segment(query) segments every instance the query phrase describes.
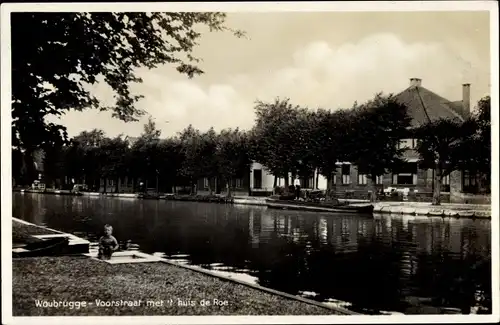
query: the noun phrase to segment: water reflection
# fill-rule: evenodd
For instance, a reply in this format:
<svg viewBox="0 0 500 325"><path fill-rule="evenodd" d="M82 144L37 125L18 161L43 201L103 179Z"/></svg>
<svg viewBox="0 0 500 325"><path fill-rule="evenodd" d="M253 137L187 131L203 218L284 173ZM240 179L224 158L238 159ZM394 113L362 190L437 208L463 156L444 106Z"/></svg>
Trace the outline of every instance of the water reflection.
<svg viewBox="0 0 500 325"><path fill-rule="evenodd" d="M123 243L129 241L140 246L141 250L148 253L160 253L170 259L244 278L248 281L279 290L337 304L341 301L348 301L351 309L365 312L385 310L410 313L416 302L424 301L435 306L446 306L460 309L462 313L469 313L478 292L484 291L488 300L491 294L490 220L438 218L336 215L273 210L257 207L233 206L162 201L139 201L131 199L104 199L97 197L76 197L20 194L13 194L13 216L75 234L96 241L105 223L113 224L115 236ZM491 299L482 303L491 310Z"/></svg>

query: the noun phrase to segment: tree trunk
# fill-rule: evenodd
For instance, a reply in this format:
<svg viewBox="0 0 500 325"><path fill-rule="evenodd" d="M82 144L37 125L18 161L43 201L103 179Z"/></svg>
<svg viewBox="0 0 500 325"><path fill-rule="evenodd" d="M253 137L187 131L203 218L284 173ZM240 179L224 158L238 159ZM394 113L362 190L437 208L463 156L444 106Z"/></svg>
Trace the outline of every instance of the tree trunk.
<svg viewBox="0 0 500 325"><path fill-rule="evenodd" d="M287 169L284 174L285 174L285 182L284 187L285 185L285 191L288 191L289 185L290 187L289 178L289 173Z"/></svg>
<svg viewBox="0 0 500 325"><path fill-rule="evenodd" d="M372 175L371 178L371 190L372 192L370 196L370 202L373 203L377 201L378 195L378 190L376 182L376 176Z"/></svg>
<svg viewBox="0 0 500 325"><path fill-rule="evenodd" d="M277 179L278 179L276 175L274 175L273 190L277 187Z"/></svg>
<svg viewBox="0 0 500 325"><path fill-rule="evenodd" d="M157 172L156 174L156 192L157 196L159 192L159 176Z"/></svg>
<svg viewBox="0 0 500 325"><path fill-rule="evenodd" d="M330 201L332 200L332 173L327 173L326 180L327 178L327 187L325 195L325 201L329 202Z"/></svg>
<svg viewBox="0 0 500 325"><path fill-rule="evenodd" d="M119 181L120 181L119 178L121 177L116 177L115 192L115 193L119 193L119 184L120 186Z"/></svg>
<svg viewBox="0 0 500 325"><path fill-rule="evenodd" d="M37 180L38 178L37 172L34 165L34 160L33 151L27 149L24 153L24 160L26 173L25 178L28 184L32 184L34 180Z"/></svg>
<svg viewBox="0 0 500 325"><path fill-rule="evenodd" d="M227 190L227 198L231 198L232 196L232 190L231 192L232 186L232 179L228 179L226 186Z"/></svg>
<svg viewBox="0 0 500 325"><path fill-rule="evenodd" d="M213 193L212 184L211 180L212 182L212 178L210 176L208 179L208 183L209 195L212 195Z"/></svg>
<svg viewBox="0 0 500 325"><path fill-rule="evenodd" d="M103 181L103 193L107 193L107 179L105 176L103 179L104 183Z"/></svg>
<svg viewBox="0 0 500 325"><path fill-rule="evenodd" d="M442 177L442 173L440 163L438 160L435 165L434 182L433 196L432 201L432 205L440 205L441 203L441 196L440 198L441 191Z"/></svg>
<svg viewBox="0 0 500 325"><path fill-rule="evenodd" d="M314 189L317 189L315 190L319 189L319 172L316 171L316 173L315 184Z"/></svg>
<svg viewBox="0 0 500 325"><path fill-rule="evenodd" d="M197 191L196 182L191 179L191 195L196 195L197 193Z"/></svg>

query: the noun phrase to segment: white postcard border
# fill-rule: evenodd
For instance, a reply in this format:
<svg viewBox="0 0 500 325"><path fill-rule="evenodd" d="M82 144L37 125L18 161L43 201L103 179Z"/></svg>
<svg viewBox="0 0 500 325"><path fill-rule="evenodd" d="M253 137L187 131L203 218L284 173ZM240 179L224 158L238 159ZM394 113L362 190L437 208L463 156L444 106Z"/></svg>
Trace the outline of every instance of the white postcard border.
<svg viewBox="0 0 500 325"><path fill-rule="evenodd" d="M2 197L1 212L2 258L2 324L37 324L42 323L59 324L118 323L142 324L146 323L207 324L301 324L312 323L316 324L363 323L439 323L496 322L500 321L499 280L499 255L500 251L499 232L499 206L498 124L499 120L498 35L498 9L496 1L348 1L344 2L241 2L152 3L9 3L1 5L1 158L2 162L1 175L1 193ZM214 11L234 12L241 11L253 12L284 11L292 12L309 11L371 11L375 12L388 11L490 11L491 82L492 120L492 216L491 220L492 238L491 242L492 266L492 295L493 315L383 316L172 316L62 317L12 317L12 235L11 230L12 224L11 133L11 121L10 114L11 96L10 83L11 73L10 50L10 13L17 11L31 11L35 12L52 11Z"/></svg>

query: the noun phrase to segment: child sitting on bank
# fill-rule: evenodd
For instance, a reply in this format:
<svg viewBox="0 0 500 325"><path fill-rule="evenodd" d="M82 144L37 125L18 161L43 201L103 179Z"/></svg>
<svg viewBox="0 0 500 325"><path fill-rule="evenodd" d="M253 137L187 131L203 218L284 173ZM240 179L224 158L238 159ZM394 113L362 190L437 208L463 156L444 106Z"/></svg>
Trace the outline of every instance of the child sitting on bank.
<svg viewBox="0 0 500 325"><path fill-rule="evenodd" d="M104 227L104 231L105 235L100 238L99 241L99 245L98 258L103 259L110 259L113 252L119 248L118 242L114 236L112 236L113 229L111 225L107 224Z"/></svg>

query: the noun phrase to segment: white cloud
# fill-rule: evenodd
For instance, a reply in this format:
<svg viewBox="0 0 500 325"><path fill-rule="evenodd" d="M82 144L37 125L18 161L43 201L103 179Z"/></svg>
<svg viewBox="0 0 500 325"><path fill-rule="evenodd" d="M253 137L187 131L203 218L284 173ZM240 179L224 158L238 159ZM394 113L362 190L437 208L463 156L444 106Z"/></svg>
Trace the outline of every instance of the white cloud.
<svg viewBox="0 0 500 325"><path fill-rule="evenodd" d="M438 43L407 43L392 34L376 34L352 43L347 43L336 47L322 40L312 42L290 54L293 60L291 65L279 67L273 70L264 69L243 75L235 74L205 86L195 78L189 79L169 72L171 68L161 68L151 71L141 70L140 74L145 83L134 86L133 90L146 96L138 105L157 119L158 125L166 135L179 131L191 123L200 129L234 127L249 128L253 123L253 106L256 99L269 101L277 97L290 97L293 102L300 105L329 108L348 107L355 101L361 102L370 98L377 92L398 92L406 88L411 77L422 77L424 86L452 100L461 99L461 83L474 74L476 56L470 51L465 56L454 52ZM125 123L108 118L109 113L87 112L81 113L72 112L62 119L72 135L89 128L102 128L110 135L122 133L137 135L142 131L142 123ZM99 97L110 101L111 93L108 88L101 85L95 90ZM473 84L473 101L476 101Z"/></svg>

